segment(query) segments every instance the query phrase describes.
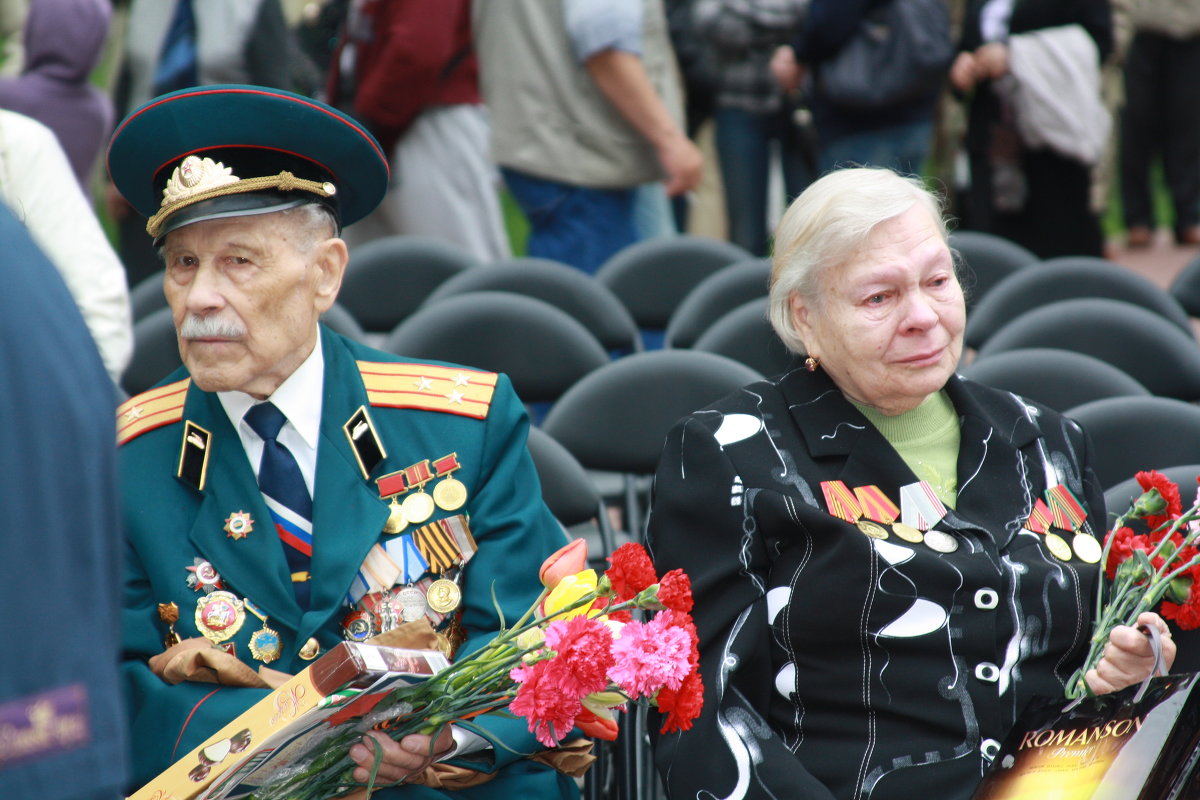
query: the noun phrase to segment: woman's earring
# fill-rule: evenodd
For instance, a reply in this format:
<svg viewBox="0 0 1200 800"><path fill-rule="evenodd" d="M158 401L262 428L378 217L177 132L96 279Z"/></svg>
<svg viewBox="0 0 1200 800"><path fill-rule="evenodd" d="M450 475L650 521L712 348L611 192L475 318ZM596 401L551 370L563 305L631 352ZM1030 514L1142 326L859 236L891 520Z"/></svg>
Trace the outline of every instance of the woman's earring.
<svg viewBox="0 0 1200 800"><path fill-rule="evenodd" d="M804 368L809 372L814 372L820 364L820 360L819 357L809 355L804 362Z"/></svg>

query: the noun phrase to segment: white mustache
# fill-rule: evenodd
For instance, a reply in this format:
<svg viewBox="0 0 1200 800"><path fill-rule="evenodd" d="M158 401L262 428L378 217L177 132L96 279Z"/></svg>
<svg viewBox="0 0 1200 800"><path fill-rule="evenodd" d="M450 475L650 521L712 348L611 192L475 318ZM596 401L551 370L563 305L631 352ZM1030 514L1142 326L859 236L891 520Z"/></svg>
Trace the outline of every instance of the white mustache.
<svg viewBox="0 0 1200 800"><path fill-rule="evenodd" d="M203 317L189 313L178 330L178 335L181 339L226 338L234 339L244 336L246 331L238 322L217 317Z"/></svg>

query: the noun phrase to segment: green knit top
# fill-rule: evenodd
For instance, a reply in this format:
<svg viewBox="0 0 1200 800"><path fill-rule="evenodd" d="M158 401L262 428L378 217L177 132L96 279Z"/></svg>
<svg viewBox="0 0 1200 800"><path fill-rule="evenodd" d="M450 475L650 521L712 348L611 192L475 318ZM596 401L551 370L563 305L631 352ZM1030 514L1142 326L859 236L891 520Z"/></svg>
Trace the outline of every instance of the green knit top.
<svg viewBox="0 0 1200 800"><path fill-rule="evenodd" d="M855 407L880 431L918 478L927 482L946 507L955 508L957 495L957 462L961 437L959 419L953 404L945 392L941 391L932 395L915 408L895 416L888 416L873 408L854 402Z"/></svg>

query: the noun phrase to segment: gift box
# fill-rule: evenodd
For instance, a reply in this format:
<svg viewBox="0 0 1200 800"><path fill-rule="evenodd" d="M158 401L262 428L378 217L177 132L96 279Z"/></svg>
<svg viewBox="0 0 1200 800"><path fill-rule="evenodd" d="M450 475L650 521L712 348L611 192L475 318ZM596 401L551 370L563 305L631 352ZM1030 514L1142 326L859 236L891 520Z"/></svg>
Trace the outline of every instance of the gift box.
<svg viewBox="0 0 1200 800"><path fill-rule="evenodd" d="M268 778L318 748L338 725L355 723L370 710L376 700L400 684L426 678L447 667L449 663L441 652L343 641L210 737L131 796L129 800L203 800L246 796Z"/></svg>
<svg viewBox="0 0 1200 800"><path fill-rule="evenodd" d="M1200 674L1155 677L1141 686L1105 695L1089 697L1065 705L1062 699L1036 698L1022 713L971 800L1198 800L1200 793Z"/></svg>

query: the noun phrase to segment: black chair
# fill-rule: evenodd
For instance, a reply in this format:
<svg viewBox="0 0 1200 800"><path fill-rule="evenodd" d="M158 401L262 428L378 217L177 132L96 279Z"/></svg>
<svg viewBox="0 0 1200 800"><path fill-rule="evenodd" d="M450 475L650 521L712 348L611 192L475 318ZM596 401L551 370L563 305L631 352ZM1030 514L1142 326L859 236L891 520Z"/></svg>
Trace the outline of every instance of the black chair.
<svg viewBox="0 0 1200 800"><path fill-rule="evenodd" d="M1167 397L1120 397L1093 401L1068 410L1065 415L1080 423L1089 434L1094 445L1092 464L1103 487L1112 487L1134 476L1136 472L1164 465L1192 464L1200 463L1200 407Z"/></svg>
<svg viewBox="0 0 1200 800"><path fill-rule="evenodd" d="M170 308L162 308L135 322L133 329L134 348L130 362L123 373L120 383L122 389L132 396L148 389L182 365L173 317Z"/></svg>
<svg viewBox="0 0 1200 800"><path fill-rule="evenodd" d="M1189 262L1179 274L1173 280L1168 290L1171 295L1176 299L1189 315L1193 317L1200 317L1200 255Z"/></svg>
<svg viewBox="0 0 1200 800"><path fill-rule="evenodd" d="M1002 280L969 313L964 340L966 346L978 349L992 335L1016 316L1049 303L1076 298L1093 297L1124 301L1157 313L1180 328L1186 335L1193 335L1188 314L1169 293L1136 272L1107 260L1093 257L1062 257L1041 262L1033 269L1023 270Z"/></svg>
<svg viewBox="0 0 1200 800"><path fill-rule="evenodd" d="M653 474L667 433L678 419L763 376L745 365L719 355L691 350L662 350L634 354L614 361L590 373L569 389L549 411L541 427L571 452L585 468L624 474L625 530L641 540L642 492L637 478Z"/></svg>
<svg viewBox="0 0 1200 800"><path fill-rule="evenodd" d="M1124 396L1149 396L1150 392L1132 377L1110 364L1079 352L1049 348L1030 348L999 353L976 361L960 371L964 377L1041 403L1061 412L1094 400Z"/></svg>
<svg viewBox="0 0 1200 800"><path fill-rule="evenodd" d="M487 264L484 269L466 270L442 283L424 300L427 305L452 295L475 291L505 291L524 295L544 301L566 312L590 330L607 350L626 353L641 349L641 339L636 323L622 302L606 287L589 275L569 266L553 260L537 258L517 258Z"/></svg>
<svg viewBox="0 0 1200 800"><path fill-rule="evenodd" d="M368 333L381 334L390 331L418 307L433 290L443 282L465 270L478 266L478 260L464 250L442 241L417 236L390 236L370 241L352 250L338 299Z"/></svg>
<svg viewBox="0 0 1200 800"><path fill-rule="evenodd" d="M960 230L951 234L949 243L952 250L958 253L962 267L962 278L968 310L973 308L987 295L994 286L1005 278L1039 261L1036 255L1022 246L1002 237L980 231Z"/></svg>
<svg viewBox="0 0 1200 800"><path fill-rule="evenodd" d="M385 351L414 358L445 361L506 373L524 403L552 402L587 374L610 361L608 353L587 329L564 312L540 300L506 292L472 292L448 297L436 303L420 307L389 334L382 347Z"/></svg>
<svg viewBox="0 0 1200 800"><path fill-rule="evenodd" d="M130 303L133 322L136 322L153 312L166 307L167 303L163 288L164 272L160 271L148 276L140 281L130 289Z"/></svg>
<svg viewBox="0 0 1200 800"><path fill-rule="evenodd" d="M548 508L563 526L585 534L583 538L588 542L589 562L595 567L602 569L606 567L605 559L615 548L616 537L603 500L585 469L567 449L542 429L531 426L528 438L528 447L540 480L543 498ZM580 531L581 526L587 526L587 531Z"/></svg>
<svg viewBox="0 0 1200 800"><path fill-rule="evenodd" d="M1200 347L1195 340L1158 314L1125 302L1100 298L1084 298L1056 302L1032 310L1015 318L989 338L977 352L978 361L1009 350L1042 347L1066 349L1091 355L1122 370L1144 385L1152 394L1191 401L1200 398Z"/></svg>
<svg viewBox="0 0 1200 800"><path fill-rule="evenodd" d="M753 259L729 265L706 277L687 293L668 321L664 341L665 347L682 348L692 347L703 332L723 315L744 303L767 295L771 266L769 259Z"/></svg>
<svg viewBox="0 0 1200 800"><path fill-rule="evenodd" d="M722 316L707 329L695 342L692 349L726 356L747 365L764 375L777 375L798 366L801 361L784 346L767 318L768 303L766 297L750 300Z"/></svg>
<svg viewBox="0 0 1200 800"><path fill-rule="evenodd" d="M339 303L335 302L328 310L321 315L321 322L335 332L359 342L363 342L365 338L365 333L362 327L348 310Z"/></svg>
<svg viewBox="0 0 1200 800"><path fill-rule="evenodd" d="M614 292L630 312L642 330L661 331L666 327L671 315L689 291L709 275L730 264L754 258L752 254L732 243L703 237L684 234L639 242L622 249L603 264L594 277Z"/></svg>

